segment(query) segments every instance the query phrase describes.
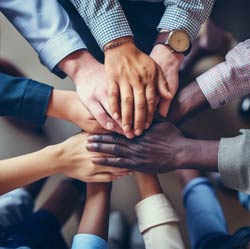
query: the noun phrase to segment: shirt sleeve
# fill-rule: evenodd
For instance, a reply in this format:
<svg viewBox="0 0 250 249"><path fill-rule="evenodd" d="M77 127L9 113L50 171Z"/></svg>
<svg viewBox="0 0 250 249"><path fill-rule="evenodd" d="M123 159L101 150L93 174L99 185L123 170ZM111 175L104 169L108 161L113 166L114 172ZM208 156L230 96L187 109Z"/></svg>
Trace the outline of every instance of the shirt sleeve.
<svg viewBox="0 0 250 249"><path fill-rule="evenodd" d="M181 249L185 248L183 242L180 232L178 227L179 219L174 209L169 201L164 194L156 194L140 201L136 206L135 209L137 215L140 232L142 233L144 240L146 249L166 249L164 248L173 249Z"/></svg>
<svg viewBox="0 0 250 249"><path fill-rule="evenodd" d="M45 0L33 0L29 1L17 0L0 0L0 10L22 35L31 45L37 53L42 64L44 64L47 68L55 73L60 77L65 77L66 75L58 69L57 65L64 57L77 50L86 48L77 32L73 29L68 15L62 7L57 1Z"/></svg>
<svg viewBox="0 0 250 249"><path fill-rule="evenodd" d="M133 34L126 17L118 0L111 0L107 1L101 0L94 0L90 1L86 0L70 0L76 8L81 16L84 20L95 38L101 49L109 42L115 39L126 36L133 36Z"/></svg>
<svg viewBox="0 0 250 249"><path fill-rule="evenodd" d="M249 152L250 144L250 130L244 130L240 130L241 134L238 136L231 138L222 138L220 142L219 148L218 159L218 167L220 174L222 182L227 186L233 189L248 193L250 194L250 150Z"/></svg>
<svg viewBox="0 0 250 249"><path fill-rule="evenodd" d="M215 0L165 0L164 2L166 9L162 18L158 26L158 29L165 29L169 31L178 30L178 29L185 30L189 35L192 42L195 39L199 31L201 26L206 20L210 14Z"/></svg>
<svg viewBox="0 0 250 249"><path fill-rule="evenodd" d="M46 118L46 114L50 97L51 95L52 87L48 85L37 82L30 79L17 77L12 77L5 74L0 73L0 116L12 116L28 122L30 122L40 126L45 122Z"/></svg>
<svg viewBox="0 0 250 249"><path fill-rule="evenodd" d="M226 60L206 72L197 78L196 80L204 95L210 104L211 108L215 109L220 107L234 100L250 93L250 39L244 42L240 43L226 55Z"/></svg>
<svg viewBox="0 0 250 249"><path fill-rule="evenodd" d="M75 235L73 240L72 249L83 249L81 248L88 249L108 249L108 245L106 241L100 237L92 234L79 234Z"/></svg>

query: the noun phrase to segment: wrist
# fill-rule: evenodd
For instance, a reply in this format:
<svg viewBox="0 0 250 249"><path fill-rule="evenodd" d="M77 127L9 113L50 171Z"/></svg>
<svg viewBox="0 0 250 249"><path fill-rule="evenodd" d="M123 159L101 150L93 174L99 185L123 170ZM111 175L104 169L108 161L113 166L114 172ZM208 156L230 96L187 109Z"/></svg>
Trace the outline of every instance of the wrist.
<svg viewBox="0 0 250 249"><path fill-rule="evenodd" d="M218 169L218 159L219 141L215 140L198 140L185 138L181 144L179 149L179 153L177 153L178 163L177 169L195 169L200 170L217 171Z"/></svg>
<svg viewBox="0 0 250 249"><path fill-rule="evenodd" d="M112 183L87 183L87 192L88 196L109 196L111 194L112 188Z"/></svg>
<svg viewBox="0 0 250 249"><path fill-rule="evenodd" d="M105 54L110 51L115 50L121 47L128 46L135 46L134 41L132 36L124 36L126 37L121 37L111 41L107 43L104 47L104 52Z"/></svg>
<svg viewBox="0 0 250 249"><path fill-rule="evenodd" d="M198 82L193 82L179 92L174 99L169 111L168 118L171 122L178 123L183 121L187 118L199 112L200 112L209 107L209 104L197 83Z"/></svg>
<svg viewBox="0 0 250 249"><path fill-rule="evenodd" d="M70 54L60 61L58 65L59 68L72 79L74 80L80 71L81 72L88 72L88 70L91 70L91 65L94 63L98 63L95 59L89 52L88 50L79 50Z"/></svg>

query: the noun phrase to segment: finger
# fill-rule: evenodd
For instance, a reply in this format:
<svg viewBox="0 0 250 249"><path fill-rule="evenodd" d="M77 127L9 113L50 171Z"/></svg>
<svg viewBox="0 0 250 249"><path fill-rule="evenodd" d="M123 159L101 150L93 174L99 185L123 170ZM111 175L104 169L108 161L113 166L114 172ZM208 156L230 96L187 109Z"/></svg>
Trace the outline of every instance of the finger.
<svg viewBox="0 0 250 249"><path fill-rule="evenodd" d="M119 87L117 83L113 80L109 80L108 83L108 101L111 114L111 115L114 119L115 120L119 120L121 115L120 116L121 111L120 113L119 97L120 99Z"/></svg>
<svg viewBox="0 0 250 249"><path fill-rule="evenodd" d="M96 173L105 173L120 174L128 174L128 169L121 168L117 168L108 166L102 166L98 165L97 167L96 165L95 172Z"/></svg>
<svg viewBox="0 0 250 249"><path fill-rule="evenodd" d="M167 80L166 80L164 75L161 70L159 66L158 75L158 90L161 97L167 100L172 99L173 97L172 93L170 91Z"/></svg>
<svg viewBox="0 0 250 249"><path fill-rule="evenodd" d="M133 90L134 96L134 132L136 136L140 136L145 128L146 114L146 105L145 90L143 86L142 85L137 87L136 86Z"/></svg>
<svg viewBox="0 0 250 249"><path fill-rule="evenodd" d="M120 179L121 177L122 176L118 176L108 173L99 173L101 174L96 174L90 178L91 179L87 182L109 182Z"/></svg>
<svg viewBox="0 0 250 249"><path fill-rule="evenodd" d="M171 100L166 100L161 98L159 104L158 111L161 116L165 118L166 118L167 115L171 104Z"/></svg>
<svg viewBox="0 0 250 249"><path fill-rule="evenodd" d="M126 158L133 156L133 151L126 147L120 145L114 144L96 143L88 143L86 146L86 148L90 151L95 152L99 152L107 154L111 154L112 155L117 156L128 157Z"/></svg>
<svg viewBox="0 0 250 249"><path fill-rule="evenodd" d="M112 157L94 157L91 159L93 163L105 166L110 166L114 167L130 169L137 170L136 167L135 163L131 159L120 157L116 158Z"/></svg>
<svg viewBox="0 0 250 249"><path fill-rule="evenodd" d="M114 144L118 144L126 146L129 146L130 144L130 140L123 136L116 134L107 134L103 135L92 135L88 137L87 136L87 141L91 143L92 142L109 143Z"/></svg>
<svg viewBox="0 0 250 249"><path fill-rule="evenodd" d="M115 126L113 130L115 132L120 133L118 134L123 134L122 125L121 120L113 120L115 124ZM113 116L111 112L109 107L108 98L104 98L101 100L101 104L109 115L112 117L113 117Z"/></svg>
<svg viewBox="0 0 250 249"><path fill-rule="evenodd" d="M146 124L145 128L148 129L150 126L152 122L154 115L154 114L156 107L156 94L155 89L151 86L148 85L146 89L147 108L147 113Z"/></svg>
<svg viewBox="0 0 250 249"><path fill-rule="evenodd" d="M95 101L92 101L89 107L90 111L96 119L99 124L104 128L108 130L113 130L116 126L115 122L109 116L99 102Z"/></svg>
<svg viewBox="0 0 250 249"><path fill-rule="evenodd" d="M130 86L127 82L123 82L120 87L121 95L121 108L122 120L122 124L123 130L125 134L128 138L133 138L134 136L134 134L132 130L133 116L134 101L133 94L132 90Z"/></svg>

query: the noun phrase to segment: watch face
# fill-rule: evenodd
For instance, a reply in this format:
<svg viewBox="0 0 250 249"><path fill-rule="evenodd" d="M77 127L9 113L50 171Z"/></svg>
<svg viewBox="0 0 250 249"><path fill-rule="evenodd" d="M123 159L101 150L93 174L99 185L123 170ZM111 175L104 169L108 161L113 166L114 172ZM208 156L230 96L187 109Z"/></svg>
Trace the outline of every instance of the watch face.
<svg viewBox="0 0 250 249"><path fill-rule="evenodd" d="M190 40L188 35L185 31L181 31L177 30L172 32L171 33L168 40L169 45L176 51L179 52L184 52L188 50L190 46Z"/></svg>

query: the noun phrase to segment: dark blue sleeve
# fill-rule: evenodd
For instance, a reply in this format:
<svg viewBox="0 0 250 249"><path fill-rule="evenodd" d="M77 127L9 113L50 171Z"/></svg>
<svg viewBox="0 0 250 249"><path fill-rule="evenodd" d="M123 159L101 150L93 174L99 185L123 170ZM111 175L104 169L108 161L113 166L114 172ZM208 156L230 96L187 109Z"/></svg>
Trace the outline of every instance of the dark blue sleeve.
<svg viewBox="0 0 250 249"><path fill-rule="evenodd" d="M36 125L43 125L46 119L46 114L51 93L53 88L51 86L34 81L30 79L9 76L0 72L0 116L12 116L25 121L33 123Z"/></svg>

